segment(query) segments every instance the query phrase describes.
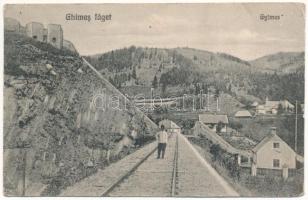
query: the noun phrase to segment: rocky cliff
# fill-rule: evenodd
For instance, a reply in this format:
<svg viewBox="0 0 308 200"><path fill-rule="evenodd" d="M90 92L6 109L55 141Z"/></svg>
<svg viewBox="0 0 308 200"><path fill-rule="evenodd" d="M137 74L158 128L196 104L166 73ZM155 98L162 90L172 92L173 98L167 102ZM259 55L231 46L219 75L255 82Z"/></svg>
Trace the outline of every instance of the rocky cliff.
<svg viewBox="0 0 308 200"><path fill-rule="evenodd" d="M83 61L79 55L67 51L56 49L51 46L14 33L5 33L4 100L4 186L5 194L10 196L22 195L24 190L26 195L56 195L63 188L95 172L97 168L105 166L109 163L119 159L140 146L152 140L156 125L137 109L115 88L96 71ZM134 128L138 134L131 134Z"/></svg>

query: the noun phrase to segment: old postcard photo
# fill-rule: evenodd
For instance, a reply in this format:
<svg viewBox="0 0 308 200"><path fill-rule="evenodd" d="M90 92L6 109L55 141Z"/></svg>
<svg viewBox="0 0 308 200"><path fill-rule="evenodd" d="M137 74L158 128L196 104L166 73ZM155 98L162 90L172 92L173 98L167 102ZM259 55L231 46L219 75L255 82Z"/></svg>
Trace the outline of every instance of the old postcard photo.
<svg viewBox="0 0 308 200"><path fill-rule="evenodd" d="M3 9L4 55L3 82L3 195L10 197L34 197L38 196L63 197L256 197L298 197L304 195L304 183L305 31L305 3L161 3L109 4L105 3L89 4L29 4L4 4Z"/></svg>

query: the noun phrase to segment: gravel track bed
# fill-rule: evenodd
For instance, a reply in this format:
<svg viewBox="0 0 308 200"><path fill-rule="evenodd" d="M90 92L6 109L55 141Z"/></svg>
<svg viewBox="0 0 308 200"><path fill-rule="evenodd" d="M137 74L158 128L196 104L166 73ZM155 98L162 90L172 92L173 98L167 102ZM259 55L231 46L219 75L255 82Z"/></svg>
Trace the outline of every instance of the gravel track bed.
<svg viewBox="0 0 308 200"><path fill-rule="evenodd" d="M165 159L157 159L157 150L143 163L139 166L137 170L126 179L116 188L108 196L171 196L171 184L172 176L173 162L175 150L175 135L170 138L167 146L165 155Z"/></svg>
<svg viewBox="0 0 308 200"><path fill-rule="evenodd" d="M67 188L58 196L101 196L106 189L117 180L120 176L125 174L137 163L156 147L157 143L153 142L153 143L149 144L133 153L127 156L115 163L113 163L107 167L103 169L98 170L98 172L82 180L74 185Z"/></svg>
<svg viewBox="0 0 308 200"><path fill-rule="evenodd" d="M186 197L210 197L233 196L237 196L236 192L233 191L232 188L227 188L223 185L222 181L217 178L217 175L214 175L212 170L205 166L202 162L196 155L191 146L187 144L187 139L183 136L179 136L179 140L178 165L178 183L177 196Z"/></svg>
<svg viewBox="0 0 308 200"><path fill-rule="evenodd" d="M181 197L206 197L239 196L228 183L201 157L196 150L183 135L178 135L178 168L176 182L176 190L175 195ZM176 134L169 139L166 150L165 159L157 159L157 150L144 161L139 167L108 194L108 196L141 196L164 197L171 196L172 176L176 143ZM101 196L107 188L117 180L121 176L129 172L133 167L156 147L157 143L154 142L137 151L117 162L112 164L104 169L74 185L66 189L60 196Z"/></svg>

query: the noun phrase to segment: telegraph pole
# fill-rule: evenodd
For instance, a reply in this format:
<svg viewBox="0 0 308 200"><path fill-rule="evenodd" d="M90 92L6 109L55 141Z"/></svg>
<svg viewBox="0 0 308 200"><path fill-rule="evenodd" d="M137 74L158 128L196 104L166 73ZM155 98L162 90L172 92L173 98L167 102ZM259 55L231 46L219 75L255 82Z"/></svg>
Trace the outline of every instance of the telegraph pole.
<svg viewBox="0 0 308 200"><path fill-rule="evenodd" d="M297 127L298 119L296 118L298 118L297 114L298 116L298 112L297 108L298 110L297 101L296 99L295 112L295 145L294 149L295 147L295 152L297 152Z"/></svg>
<svg viewBox="0 0 308 200"><path fill-rule="evenodd" d="M204 109L203 108L203 96L202 98L203 94L203 89L201 89L200 92L200 110Z"/></svg>
<svg viewBox="0 0 308 200"><path fill-rule="evenodd" d="M26 170L27 162L26 164L27 160L27 150L26 148L22 148L23 152L24 150L23 155L23 174L22 181L23 185L22 196L25 196L26 190Z"/></svg>
<svg viewBox="0 0 308 200"><path fill-rule="evenodd" d="M219 101L218 103L219 99L219 92L218 90L216 88L216 92L217 93L217 90L218 91L218 92L218 93L218 94L217 94L216 94L215 93L216 101L216 112L220 111L219 110Z"/></svg>
<svg viewBox="0 0 308 200"><path fill-rule="evenodd" d="M152 110L154 110L154 98L153 100L154 92L154 88L151 88L151 98L152 106Z"/></svg>
<svg viewBox="0 0 308 200"><path fill-rule="evenodd" d="M210 109L209 105L210 106L209 104L210 98L209 88L207 86L207 99L208 97L207 104L207 108L208 112Z"/></svg>
<svg viewBox="0 0 308 200"><path fill-rule="evenodd" d="M219 101L218 97L219 99L219 95L216 100L216 112L220 111L219 110L218 105L219 107L218 99Z"/></svg>

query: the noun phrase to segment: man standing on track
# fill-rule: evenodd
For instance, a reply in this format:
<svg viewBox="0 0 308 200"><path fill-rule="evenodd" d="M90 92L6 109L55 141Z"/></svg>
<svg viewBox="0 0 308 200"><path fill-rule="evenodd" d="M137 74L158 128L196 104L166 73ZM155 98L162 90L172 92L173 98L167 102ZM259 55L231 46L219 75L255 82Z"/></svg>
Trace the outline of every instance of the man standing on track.
<svg viewBox="0 0 308 200"><path fill-rule="evenodd" d="M158 143L158 152L157 159L159 159L161 154L162 159L164 159L164 156L167 143L168 139L168 135L166 131L165 132L165 128L164 125L161 125L161 131L159 131L156 135L156 136Z"/></svg>

